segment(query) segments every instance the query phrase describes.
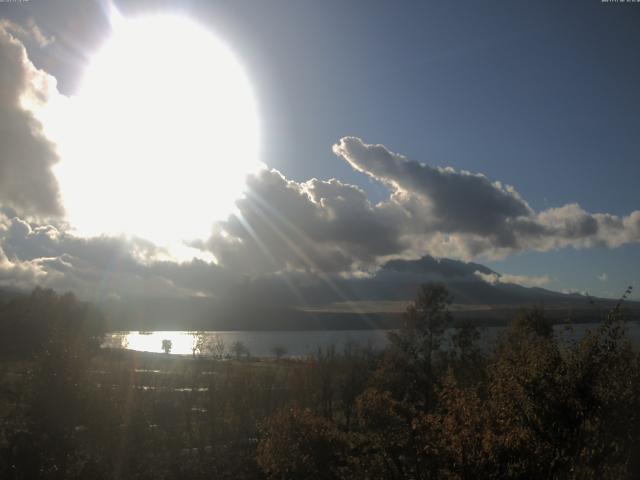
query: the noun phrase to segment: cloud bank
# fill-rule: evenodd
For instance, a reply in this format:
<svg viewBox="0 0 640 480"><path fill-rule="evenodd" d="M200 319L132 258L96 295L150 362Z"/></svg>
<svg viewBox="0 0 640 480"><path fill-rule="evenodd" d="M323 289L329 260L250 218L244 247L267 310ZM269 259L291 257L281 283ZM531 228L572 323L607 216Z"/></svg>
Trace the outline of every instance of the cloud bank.
<svg viewBox="0 0 640 480"><path fill-rule="evenodd" d="M388 186L392 192L389 202L400 207L413 222L415 235L423 235L429 246L429 236L446 235L450 240L445 244L450 250L445 254L465 258L483 257L498 258L514 253L527 250L546 251L565 247L586 248L596 246L617 247L624 244L640 241L640 210L623 217L602 213L588 213L576 203L535 213L512 186L503 186L499 181L491 182L483 175L446 168L438 168L411 161L381 145L366 145L359 138L347 137L334 146L334 152L350 163L353 167ZM435 244L431 249L439 249Z"/></svg>
<svg viewBox="0 0 640 480"><path fill-rule="evenodd" d="M389 189L389 197L375 204L363 189L337 179L292 181L276 170L264 168L247 177L246 195L236 201L237 212L222 221L200 220L212 224L212 236L192 242L191 246L212 254L217 262L167 260L167 252L147 240L102 236L85 238L73 233L64 216L64 207L52 168L59 160L56 146L44 136L37 112L58 94L55 79L32 64L19 38L29 35L42 46L49 40L34 26L23 28L4 21L0 22L0 240L0 285L27 288L36 284L72 290L89 297L99 292L170 296L201 295L222 296L249 278L276 279L282 283L293 277L297 283L320 280L329 283L347 279L371 279L381 266L393 259L416 259L426 255L464 259L494 259L525 251L546 251L563 248L615 247L640 241L640 210L624 216L587 212L577 202L536 212L514 187L487 178L482 174L429 165L411 160L378 144L368 144L355 137L343 137L333 147L333 152L356 170ZM492 284L513 283L538 286L549 282L548 277L530 277L480 272L475 278Z"/></svg>
<svg viewBox="0 0 640 480"><path fill-rule="evenodd" d="M238 276L214 264L195 259L184 262L164 260L166 253L146 240L103 236L87 238L77 237L58 225L30 223L17 217L12 218L0 212L0 286L20 288L32 288L35 284L60 290L71 290L85 298L102 299L111 296L177 297L199 295L222 296L234 285L238 283Z"/></svg>
<svg viewBox="0 0 640 480"><path fill-rule="evenodd" d="M13 33L25 30L4 20L0 25L0 107L0 201L4 206L11 207L24 215L59 216L64 212L60 202L57 182L51 170L58 158L55 145L48 140L43 133L41 124L36 116L35 111L57 93L55 79L41 70L36 69L27 56L25 47Z"/></svg>
<svg viewBox="0 0 640 480"><path fill-rule="evenodd" d="M332 150L357 170L388 187L390 192L388 200L373 204L361 188L333 179L326 181L314 179L304 182L293 182L274 170L263 170L248 178L248 195L237 202L238 214L218 224L212 237L198 246L211 251L222 265L231 269L254 273L296 270L362 275L374 271L382 263L392 258L418 258L425 254L469 260L478 258L493 259L528 250L546 251L568 247L583 248L598 246L614 247L640 241L640 210L623 217L602 213L589 213L576 204L535 212L513 187L489 179L481 174L431 166L409 160L381 145L370 145L357 138L345 136ZM544 283L539 279L534 284Z"/></svg>

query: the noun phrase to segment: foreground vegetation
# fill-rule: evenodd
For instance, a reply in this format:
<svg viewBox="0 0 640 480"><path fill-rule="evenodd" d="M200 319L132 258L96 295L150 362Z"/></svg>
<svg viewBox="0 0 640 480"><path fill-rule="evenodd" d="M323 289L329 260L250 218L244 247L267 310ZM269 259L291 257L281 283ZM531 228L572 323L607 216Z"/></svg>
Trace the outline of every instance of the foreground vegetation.
<svg viewBox="0 0 640 480"><path fill-rule="evenodd" d="M306 359L232 360L99 350L103 324L98 314L72 297L38 289L29 297L6 304L0 311L0 348L5 358L0 367L0 479L201 479L222 478L322 479L611 478L639 478L640 470L640 355L628 339L622 302L603 315L602 322L578 342L558 339L541 309L521 312L490 350L478 347L479 332L471 326L456 328L452 336L444 339L450 321L448 292L440 285L424 286L406 314L403 327L390 335L391 347L384 353L349 345L342 350L324 349Z"/></svg>

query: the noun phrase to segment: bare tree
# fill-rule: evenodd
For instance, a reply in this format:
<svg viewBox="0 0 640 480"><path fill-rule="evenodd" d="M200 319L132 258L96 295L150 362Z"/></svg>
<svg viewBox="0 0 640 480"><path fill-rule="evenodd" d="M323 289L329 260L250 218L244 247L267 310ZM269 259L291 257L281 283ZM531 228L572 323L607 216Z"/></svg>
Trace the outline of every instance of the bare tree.
<svg viewBox="0 0 640 480"><path fill-rule="evenodd" d="M244 343L238 340L233 343L231 349L232 353L233 353L237 360L244 356L248 357L250 353L249 350Z"/></svg>
<svg viewBox="0 0 640 480"><path fill-rule="evenodd" d="M212 351L215 358L219 359L223 359L225 357L226 349L226 344L224 340L220 335L216 335L215 340L211 348Z"/></svg>
<svg viewBox="0 0 640 480"><path fill-rule="evenodd" d="M162 350L163 350L165 354L170 354L172 347L172 341L168 339L164 339L163 341L162 339Z"/></svg>
<svg viewBox="0 0 640 480"><path fill-rule="evenodd" d="M271 353L279 360L286 355L287 355L288 351L284 346L280 345L276 345L271 349Z"/></svg>
<svg viewBox="0 0 640 480"><path fill-rule="evenodd" d="M192 334L193 339L192 344L192 354L194 358L198 355L204 354L206 345L206 336L205 332L200 331L194 332Z"/></svg>

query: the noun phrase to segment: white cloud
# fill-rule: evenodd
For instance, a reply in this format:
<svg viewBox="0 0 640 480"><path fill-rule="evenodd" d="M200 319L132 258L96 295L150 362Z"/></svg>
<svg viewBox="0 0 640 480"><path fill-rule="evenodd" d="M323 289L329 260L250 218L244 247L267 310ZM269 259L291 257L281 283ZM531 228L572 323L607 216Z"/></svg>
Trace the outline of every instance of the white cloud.
<svg viewBox="0 0 640 480"><path fill-rule="evenodd" d="M0 286L25 289L29 289L38 283L42 282L47 273L38 262L14 262L8 259L0 247Z"/></svg>
<svg viewBox="0 0 640 480"><path fill-rule="evenodd" d="M44 48L54 43L56 37L45 35L38 25L34 22L33 18L29 18L24 26L5 19L0 19L0 28L10 33L24 42L35 42L40 48Z"/></svg>
<svg viewBox="0 0 640 480"><path fill-rule="evenodd" d="M391 152L382 145L369 145L354 137L344 137L333 148L334 153L342 157L355 169L390 187L393 192L393 199L413 214L422 216L428 228L447 233L469 233L493 236L508 235L509 227L505 224L509 219L530 216L531 210L512 186L504 186L499 182L491 182L485 175L462 171L457 171L451 168L438 168L408 160L404 156ZM499 239L504 242L508 242L509 238Z"/></svg>
<svg viewBox="0 0 640 480"><path fill-rule="evenodd" d="M640 240L640 210L625 217L586 212L577 203L535 212L514 188L488 179L484 175L430 166L411 161L381 145L366 145L358 138L345 137L332 149L357 170L388 186L391 191L389 199L372 205L363 189L336 180L299 182L291 181L275 170L264 170L248 178L249 195L237 203L238 215L218 224L215 232L208 241L199 243L200 248L209 249L222 265L233 270L254 273L301 270L318 272L369 273L391 258L417 258L427 254L439 257L455 257L467 260L478 258L502 258L512 253L530 250L545 251L567 247L584 248L595 246L615 247ZM512 277L511 282L529 285L541 285L549 282L546 277Z"/></svg>
<svg viewBox="0 0 640 480"><path fill-rule="evenodd" d="M392 192L389 202L403 210L411 220L410 228L414 234L414 245L437 255L467 258L481 257L500 258L515 252L530 250L545 251L567 247L586 248L597 246L617 247L624 244L640 241L640 211L636 210L624 217L603 213L588 213L576 203L535 213L513 187L490 181L483 175L446 168L437 168L411 161L381 145L366 145L359 138L345 137L334 148L334 152L342 157L356 169L389 186Z"/></svg>
<svg viewBox="0 0 640 480"><path fill-rule="evenodd" d="M597 277L600 281L605 282L608 280L608 275L605 273L603 273L597 276Z"/></svg>
<svg viewBox="0 0 640 480"><path fill-rule="evenodd" d="M55 79L41 70L36 69L28 58L24 45L11 33L20 27L3 20L0 24L0 77L0 166L0 203L28 215L60 215L64 209L60 203L57 183L50 168L58 161L56 148L45 136L36 114L37 109L46 103L52 95L57 94Z"/></svg>
<svg viewBox="0 0 640 480"><path fill-rule="evenodd" d="M380 145L366 144L356 137L344 137L332 149L356 170L389 187L391 195L383 201L374 204L363 189L336 179L299 182L286 179L279 171L264 169L247 177L247 195L237 201L237 214L214 224L212 237L194 242L192 246L211 253L219 264L198 260L180 263L167 260L167 252L148 242L110 237L81 238L70 233L70 227L61 220L64 210L51 168L58 160L57 148L44 136L38 115L39 110L58 94L54 78L33 66L19 37L44 45L49 39L33 24L22 27L6 21L0 21L0 119L0 204L9 215L0 215L0 285L37 283L91 293L108 277L110 293L125 295L133 291L177 295L223 292L245 275L311 272L315 275L340 275L344 278L367 277L386 261L396 258L416 258L429 254L437 257L478 258L500 258L519 251L604 246L612 248L640 241L640 210L624 216L587 212L576 203L535 212L514 187L488 179L485 175L417 163ZM549 277L475 273L487 283L513 283L530 286L546 285ZM116 261L118 270L110 270Z"/></svg>
<svg viewBox="0 0 640 480"><path fill-rule="evenodd" d="M104 298L110 295L129 296L155 296L168 297L202 295L221 295L238 281L239 277L213 264L194 259L189 261L181 262L158 260L166 254L148 241L105 236L86 238L78 237L64 230L61 225L39 224L29 222L17 217L10 218L0 213L0 285L27 288L40 285L60 290L70 290L86 298Z"/></svg>
<svg viewBox="0 0 640 480"><path fill-rule="evenodd" d="M577 294L585 296L589 293L585 290L581 290L572 288L566 288L564 289L560 289L561 293L568 294Z"/></svg>
<svg viewBox="0 0 640 480"><path fill-rule="evenodd" d="M500 283L509 284L514 284L529 287L539 287L547 284L550 282L550 278L546 275L540 276L514 275L509 274L487 273L476 271L474 275L484 281L492 285Z"/></svg>
<svg viewBox="0 0 640 480"><path fill-rule="evenodd" d="M248 178L248 194L237 202L238 213L217 224L215 234L201 247L210 249L221 264L233 270L252 273L275 272L283 269L328 272L362 271L377 264L378 259L404 252L409 246L403 238L406 221L404 213L392 204L373 205L360 188L336 180L322 181L314 179L301 183L288 180L277 171L264 169Z"/></svg>

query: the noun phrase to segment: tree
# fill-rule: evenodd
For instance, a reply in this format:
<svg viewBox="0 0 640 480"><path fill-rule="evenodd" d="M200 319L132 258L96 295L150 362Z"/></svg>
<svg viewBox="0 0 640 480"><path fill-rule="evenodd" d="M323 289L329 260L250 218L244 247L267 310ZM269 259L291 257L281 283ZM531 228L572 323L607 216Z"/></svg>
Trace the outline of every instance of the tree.
<svg viewBox="0 0 640 480"><path fill-rule="evenodd" d="M280 345L276 345L271 349L271 353L279 360L288 353L286 347Z"/></svg>
<svg viewBox="0 0 640 480"><path fill-rule="evenodd" d="M198 355L202 355L205 353L207 340L206 333L199 331L192 334L193 339L192 342L192 355L194 358Z"/></svg>
<svg viewBox="0 0 640 480"><path fill-rule="evenodd" d="M432 399L433 379L433 361L434 353L439 349L444 332L451 322L451 315L448 308L453 299L444 285L440 284L425 284L420 287L416 299L406 310L402 327L397 331L388 333L388 337L393 346L393 350L404 370L409 389L406 393L423 403L424 407L429 407Z"/></svg>
<svg viewBox="0 0 640 480"><path fill-rule="evenodd" d="M52 290L36 287L30 295L15 299L0 308L0 345L3 351L10 354L33 357L40 354L55 330L71 332L89 348L93 350L101 345L106 329L104 318L98 314L97 310L89 305L80 301L71 293L60 295Z"/></svg>
<svg viewBox="0 0 640 480"><path fill-rule="evenodd" d="M59 295L51 290L36 288L31 295L12 302L3 309L1 318L8 337L0 336L4 340L11 339L15 344L15 352L32 357L21 391L15 393L22 415L15 422L13 431L6 431L8 448L0 447L0 478L79 478L96 477L86 474L90 458L94 460L100 456L87 442L81 445L81 439L94 418L94 383L90 381L90 364L94 350L98 346L102 327L96 312L70 293ZM2 464L11 466L4 472Z"/></svg>
<svg viewBox="0 0 640 480"><path fill-rule="evenodd" d="M220 360L225 358L226 350L226 345L224 339L220 335L216 335L215 340L213 344L212 349L214 357Z"/></svg>
<svg viewBox="0 0 640 480"><path fill-rule="evenodd" d="M233 343L231 349L233 353L237 360L238 360L243 356L247 356L247 358L250 354L249 350L243 342L238 340Z"/></svg>
<svg viewBox="0 0 640 480"><path fill-rule="evenodd" d="M542 307L535 306L534 308L526 310L521 310L516 317L513 323L513 327L531 331L536 334L545 338L550 338L553 334L553 326L550 320L546 316Z"/></svg>
<svg viewBox="0 0 640 480"><path fill-rule="evenodd" d="M162 339L162 350L163 350L165 354L170 354L170 353L172 349L172 341L168 339L164 339L163 341Z"/></svg>
<svg viewBox="0 0 640 480"><path fill-rule="evenodd" d="M499 340L487 367L487 399L481 410L488 413L493 427L482 435L485 459L492 465L496 476L526 478L637 478L637 472L629 473L629 463L636 455L640 429L640 383L639 358L627 335L618 309L614 308L598 327L586 333L579 341L563 342L552 334L552 329L540 309L521 313Z"/></svg>
<svg viewBox="0 0 640 480"><path fill-rule="evenodd" d="M448 353L448 360L449 366L458 381L469 384L473 384L484 380L485 371L485 362L486 358L478 343L480 339L481 333L478 327L471 322L467 321L456 327L451 337L451 349Z"/></svg>
<svg viewBox="0 0 640 480"><path fill-rule="evenodd" d="M257 450L257 461L259 466L269 479L300 479L329 480L353 477L346 472L345 456L348 449L348 443L345 435L337 429L334 423L324 418L313 415L309 410L291 409L272 415L263 425L261 438Z"/></svg>
<svg viewBox="0 0 640 480"><path fill-rule="evenodd" d="M416 419L421 416L415 410L413 403L395 399L390 392L369 388L356 399L356 410L357 426L354 430L354 442L356 446L356 462L363 474L363 478L413 478L418 479L429 478L428 473L432 468L434 463L429 449L421 440L429 435L416 435Z"/></svg>

